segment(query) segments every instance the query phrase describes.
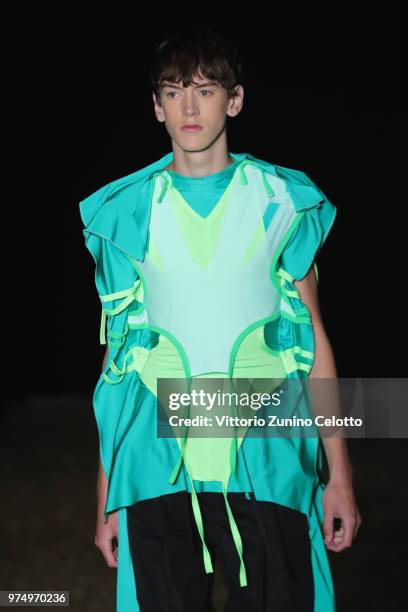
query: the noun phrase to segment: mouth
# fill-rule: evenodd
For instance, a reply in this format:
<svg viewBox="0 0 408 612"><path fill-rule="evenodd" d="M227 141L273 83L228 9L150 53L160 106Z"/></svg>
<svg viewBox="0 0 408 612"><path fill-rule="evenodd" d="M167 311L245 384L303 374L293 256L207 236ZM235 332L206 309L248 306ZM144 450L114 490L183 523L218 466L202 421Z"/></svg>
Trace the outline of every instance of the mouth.
<svg viewBox="0 0 408 612"><path fill-rule="evenodd" d="M201 126L195 125L186 125L181 128L184 131L192 132L199 131L203 129Z"/></svg>

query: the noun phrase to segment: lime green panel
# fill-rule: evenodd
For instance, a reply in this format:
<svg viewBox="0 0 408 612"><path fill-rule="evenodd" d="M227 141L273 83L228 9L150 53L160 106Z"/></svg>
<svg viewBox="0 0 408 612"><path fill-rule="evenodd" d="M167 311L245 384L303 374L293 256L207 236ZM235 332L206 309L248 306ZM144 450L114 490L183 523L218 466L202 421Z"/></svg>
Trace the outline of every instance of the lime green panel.
<svg viewBox="0 0 408 612"><path fill-rule="evenodd" d="M244 255L243 260L244 263L249 263L254 255L257 249L264 240L266 235L264 221L261 219L258 227L252 239L251 240L247 250Z"/></svg>
<svg viewBox="0 0 408 612"><path fill-rule="evenodd" d="M197 265L204 267L208 266L213 256L220 237L224 219L228 208L229 199L228 196L233 183L232 180L218 202L211 212L206 218L202 217L192 209L175 187L170 188L175 197L172 198L171 205L190 255Z"/></svg>

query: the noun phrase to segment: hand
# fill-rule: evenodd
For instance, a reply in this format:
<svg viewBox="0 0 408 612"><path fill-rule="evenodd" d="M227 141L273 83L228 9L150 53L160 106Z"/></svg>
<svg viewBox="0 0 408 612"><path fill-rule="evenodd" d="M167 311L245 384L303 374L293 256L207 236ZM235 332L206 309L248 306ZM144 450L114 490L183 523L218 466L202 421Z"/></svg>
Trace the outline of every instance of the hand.
<svg viewBox="0 0 408 612"><path fill-rule="evenodd" d="M108 513L106 522L103 513L97 520L95 539L95 544L101 551L109 567L117 567L118 561L118 511Z"/></svg>
<svg viewBox="0 0 408 612"><path fill-rule="evenodd" d="M355 501L353 490L351 482L346 480L338 482L329 480L323 494L322 501L324 512L324 519L323 530L325 538L324 541L327 549L337 552L352 546L352 541L356 536L359 528L362 523L361 517ZM341 519L341 525L338 529L334 529L333 522L334 518Z"/></svg>

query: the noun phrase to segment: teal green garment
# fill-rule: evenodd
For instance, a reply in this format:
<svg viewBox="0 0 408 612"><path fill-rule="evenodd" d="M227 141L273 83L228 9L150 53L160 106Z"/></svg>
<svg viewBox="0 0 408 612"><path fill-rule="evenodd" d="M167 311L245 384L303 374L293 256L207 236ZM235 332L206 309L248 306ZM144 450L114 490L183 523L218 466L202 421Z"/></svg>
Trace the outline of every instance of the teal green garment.
<svg viewBox="0 0 408 612"><path fill-rule="evenodd" d="M101 459L109 484L105 512L119 511L119 553L117 580L117 612L138 612L137 593L127 535L126 507L141 500L181 491L192 491L190 480L182 463L175 482L169 483L169 471L179 462L180 450L175 440L156 437L155 423L152 417L156 410L156 397L141 383L140 374L145 359L158 342L158 334L147 328L141 330L128 322L140 316L143 294L136 264L144 259L149 239L150 208L155 176L173 161L173 153L169 153L149 166L100 188L79 204L86 246L95 260L95 282L102 305L100 341L109 345L109 356L94 389L93 405L99 433ZM322 500L324 485L319 476L322 460L322 446L319 438L294 439L290 445L281 438L260 439L246 436L237 455L237 465L227 487L230 492L253 492L257 500L273 501L305 513L309 521L315 589L315 612L335 612L335 601L330 569L322 532L323 513ZM273 278L282 293L282 297L299 312L308 312L293 284L294 279L303 275L313 264L334 222L336 209L323 193L304 172L271 164L246 153L230 153L231 157L283 180L296 215L274 256ZM297 346L310 353L314 351L313 328L309 319L292 320L282 315L267 328L268 344L282 350ZM193 481L197 492L219 492L219 482ZM265 209L264 222L267 227L279 209L279 202L272 202ZM300 369L287 376L302 377L306 373ZM245 172L241 182L245 190Z"/></svg>
<svg viewBox="0 0 408 612"><path fill-rule="evenodd" d="M199 214L203 217L208 217L230 181L237 166L240 161L236 160L225 168L218 172L205 177L195 177L185 176L172 170L168 170L173 180L173 184L182 195L188 204Z"/></svg>

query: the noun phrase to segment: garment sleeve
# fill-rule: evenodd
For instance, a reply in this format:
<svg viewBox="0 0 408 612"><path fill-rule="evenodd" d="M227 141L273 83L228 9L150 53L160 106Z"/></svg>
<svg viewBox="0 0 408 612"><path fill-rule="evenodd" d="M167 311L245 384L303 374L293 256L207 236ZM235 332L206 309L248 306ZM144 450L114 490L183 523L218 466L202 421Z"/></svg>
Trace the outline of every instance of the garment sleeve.
<svg viewBox="0 0 408 612"><path fill-rule="evenodd" d="M281 255L281 266L296 280L301 280L309 271L327 238L332 227L337 213L336 207L330 202L326 196L308 176L303 173L308 182L318 190L322 197L322 201L297 212L303 216L285 247Z"/></svg>
<svg viewBox="0 0 408 612"><path fill-rule="evenodd" d="M85 234L85 243L95 262L95 284L101 303L100 344L107 344L110 348L120 348L123 344L128 331L127 318L130 307L134 306L134 302L137 297L138 286L140 281L135 267L131 258L111 242L94 234Z"/></svg>

